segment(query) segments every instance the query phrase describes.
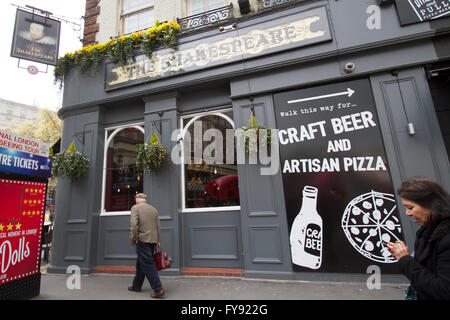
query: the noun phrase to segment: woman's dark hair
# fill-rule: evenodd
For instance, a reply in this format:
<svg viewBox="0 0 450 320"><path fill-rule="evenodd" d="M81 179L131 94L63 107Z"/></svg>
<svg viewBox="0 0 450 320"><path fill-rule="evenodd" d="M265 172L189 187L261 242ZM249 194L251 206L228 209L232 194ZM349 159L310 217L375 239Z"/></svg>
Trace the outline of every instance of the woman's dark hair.
<svg viewBox="0 0 450 320"><path fill-rule="evenodd" d="M400 197L416 203L423 207L431 210L430 222L433 224L439 223L442 219L446 219L450 218L450 196L438 183L431 179L422 177L413 177L403 182L397 192Z"/></svg>

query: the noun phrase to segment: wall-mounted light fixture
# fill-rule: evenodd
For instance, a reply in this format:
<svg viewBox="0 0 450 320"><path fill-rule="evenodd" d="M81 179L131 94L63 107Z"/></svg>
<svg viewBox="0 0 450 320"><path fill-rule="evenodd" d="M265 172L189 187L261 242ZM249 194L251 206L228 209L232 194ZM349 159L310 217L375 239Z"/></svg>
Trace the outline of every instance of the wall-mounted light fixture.
<svg viewBox="0 0 450 320"><path fill-rule="evenodd" d="M219 29L220 32L225 32L234 30L236 28L236 24L230 24L232 25L224 26L220 26Z"/></svg>

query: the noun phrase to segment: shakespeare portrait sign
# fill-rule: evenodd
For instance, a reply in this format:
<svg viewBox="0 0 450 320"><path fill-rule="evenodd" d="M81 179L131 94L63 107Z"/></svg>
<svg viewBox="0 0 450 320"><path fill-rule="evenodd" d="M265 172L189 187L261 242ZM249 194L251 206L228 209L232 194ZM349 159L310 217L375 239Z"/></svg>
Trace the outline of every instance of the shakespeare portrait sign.
<svg viewBox="0 0 450 320"><path fill-rule="evenodd" d="M60 29L60 22L43 16L17 9L12 46L11 51L11 56L14 57L51 65L56 65L58 56Z"/></svg>
<svg viewBox="0 0 450 320"><path fill-rule="evenodd" d="M264 24L265 28L259 29L251 28L231 31L225 34L229 37L219 34L216 41L203 42L199 41L180 45L178 50L160 50L154 53L150 59L144 55L137 56L135 61L125 66L121 66L116 63L109 63L106 67L106 77L105 90L113 89L154 80L160 78L239 61L292 48L300 47L324 41L331 39L326 9L322 7L307 11L282 19L272 22L273 25Z"/></svg>

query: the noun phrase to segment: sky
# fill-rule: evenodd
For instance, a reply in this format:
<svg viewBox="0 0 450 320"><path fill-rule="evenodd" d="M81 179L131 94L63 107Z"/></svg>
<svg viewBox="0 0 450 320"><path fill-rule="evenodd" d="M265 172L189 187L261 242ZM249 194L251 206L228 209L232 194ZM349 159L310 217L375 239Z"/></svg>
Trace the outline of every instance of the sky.
<svg viewBox="0 0 450 320"><path fill-rule="evenodd" d="M66 52L72 52L82 47L82 44L79 39L82 38L82 34L84 22L81 18L85 12L85 0L0 0L0 29L5 36L0 43L0 91L0 98L56 111L61 107L62 101L62 92L59 88L59 85L54 84L54 78L53 73L54 67L49 65L46 74L46 65L26 60L11 57L10 54L16 13L17 5L24 7L28 5L47 11L52 12L54 16L63 18L77 23L82 25L78 27L61 20L61 26L59 52L59 56L63 56ZM26 69L30 65L36 66L41 71L34 75L30 74Z"/></svg>

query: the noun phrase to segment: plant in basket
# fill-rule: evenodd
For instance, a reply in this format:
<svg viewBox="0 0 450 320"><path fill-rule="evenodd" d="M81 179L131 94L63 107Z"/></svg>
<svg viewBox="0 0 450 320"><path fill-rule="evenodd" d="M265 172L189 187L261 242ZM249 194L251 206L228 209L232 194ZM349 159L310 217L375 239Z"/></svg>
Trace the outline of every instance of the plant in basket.
<svg viewBox="0 0 450 320"><path fill-rule="evenodd" d="M253 114L249 121L249 127L242 127L240 132L239 139L240 143L245 143L245 150L246 154L253 154L258 152L258 144L260 140L267 143L267 148L268 152L270 151L271 141L271 129L261 125L257 121Z"/></svg>
<svg viewBox="0 0 450 320"><path fill-rule="evenodd" d="M166 160L168 156L168 151L165 146L161 145L158 140L155 132L153 134L149 142L145 144L138 144L137 149L136 166L139 172L150 173L159 169Z"/></svg>
<svg viewBox="0 0 450 320"><path fill-rule="evenodd" d="M84 175L88 168L89 163L89 159L77 150L73 141L67 151L58 153L53 155L52 174L53 177L65 177L72 182L78 179Z"/></svg>

